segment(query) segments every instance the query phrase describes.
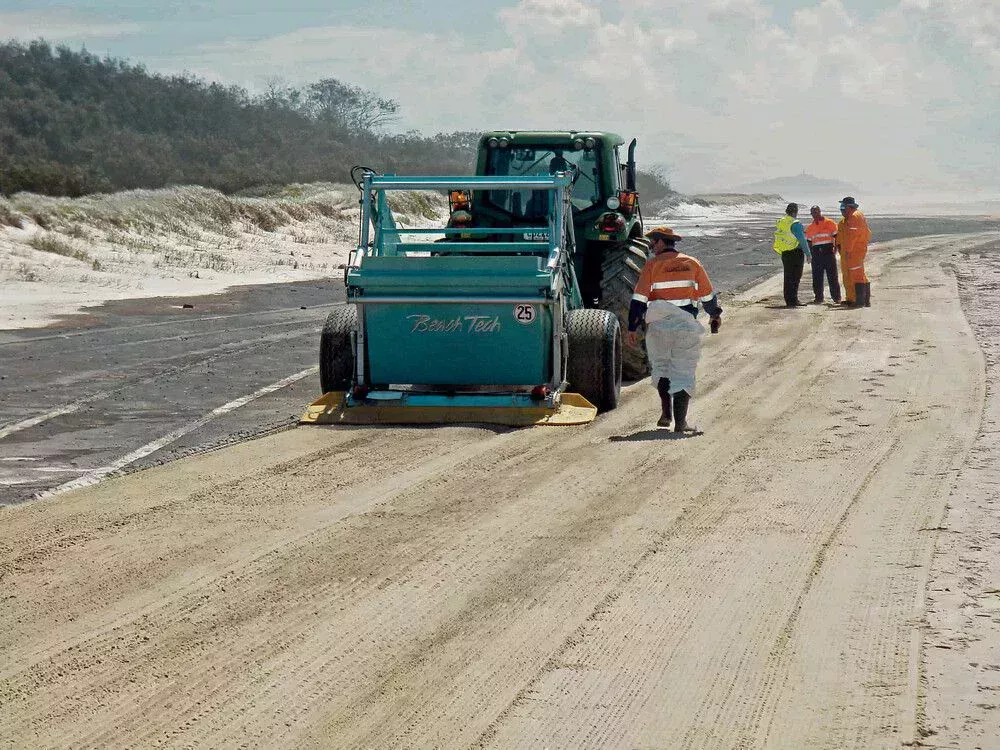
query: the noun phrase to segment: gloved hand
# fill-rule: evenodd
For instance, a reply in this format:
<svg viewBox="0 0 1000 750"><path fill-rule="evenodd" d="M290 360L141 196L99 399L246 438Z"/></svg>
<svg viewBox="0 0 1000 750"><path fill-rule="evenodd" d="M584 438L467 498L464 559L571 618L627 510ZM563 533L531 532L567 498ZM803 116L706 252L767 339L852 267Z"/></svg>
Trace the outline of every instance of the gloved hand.
<svg viewBox="0 0 1000 750"><path fill-rule="evenodd" d="M717 334L721 327L722 322L721 317L711 317L710 320L710 330L712 334Z"/></svg>

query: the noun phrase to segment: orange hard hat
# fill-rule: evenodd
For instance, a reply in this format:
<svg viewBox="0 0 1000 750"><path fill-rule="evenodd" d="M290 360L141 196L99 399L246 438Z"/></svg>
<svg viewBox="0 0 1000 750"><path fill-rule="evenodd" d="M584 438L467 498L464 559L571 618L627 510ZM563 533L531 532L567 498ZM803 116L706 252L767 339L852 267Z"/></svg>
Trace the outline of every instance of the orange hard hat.
<svg viewBox="0 0 1000 750"><path fill-rule="evenodd" d="M675 233L673 229L667 226L660 226L655 227L645 234L646 237L652 239L659 237L668 243L682 240L683 238Z"/></svg>

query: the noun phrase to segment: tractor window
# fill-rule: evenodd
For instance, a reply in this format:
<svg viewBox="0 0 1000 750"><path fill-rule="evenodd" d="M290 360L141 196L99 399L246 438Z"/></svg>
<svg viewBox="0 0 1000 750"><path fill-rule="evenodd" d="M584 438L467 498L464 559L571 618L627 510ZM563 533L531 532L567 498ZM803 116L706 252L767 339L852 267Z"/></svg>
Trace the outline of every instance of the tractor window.
<svg viewBox="0 0 1000 750"><path fill-rule="evenodd" d="M486 171L487 175L512 176L545 175L560 171L573 173L575 180L573 185L571 201L575 210L585 210L599 203L601 199L598 150L581 150L546 147L512 147L508 148L495 148L490 150ZM529 190L513 191L495 190L487 192L489 202L520 219L536 220L546 217L547 211L543 193Z"/></svg>

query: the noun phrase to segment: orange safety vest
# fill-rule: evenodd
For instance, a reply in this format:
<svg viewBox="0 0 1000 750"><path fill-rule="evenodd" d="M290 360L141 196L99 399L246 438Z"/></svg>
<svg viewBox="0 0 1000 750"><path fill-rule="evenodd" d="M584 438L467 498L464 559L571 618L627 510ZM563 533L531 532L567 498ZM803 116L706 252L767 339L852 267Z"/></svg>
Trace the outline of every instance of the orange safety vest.
<svg viewBox="0 0 1000 750"><path fill-rule="evenodd" d="M636 284L633 299L646 303L658 300L667 301L678 306L695 305L699 302L708 302L716 295L704 267L695 258L679 253L675 254L665 252L647 261Z"/></svg>
<svg viewBox="0 0 1000 750"><path fill-rule="evenodd" d="M821 221L814 221L805 228L805 233L808 240L814 245L819 245L832 244L838 228L836 222L825 216Z"/></svg>

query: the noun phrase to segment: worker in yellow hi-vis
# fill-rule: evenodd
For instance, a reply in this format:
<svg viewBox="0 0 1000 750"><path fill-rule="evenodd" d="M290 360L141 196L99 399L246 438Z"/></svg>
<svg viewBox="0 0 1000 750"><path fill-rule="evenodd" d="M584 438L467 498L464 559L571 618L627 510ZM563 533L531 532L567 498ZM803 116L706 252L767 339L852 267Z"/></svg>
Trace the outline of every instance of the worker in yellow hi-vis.
<svg viewBox="0 0 1000 750"><path fill-rule="evenodd" d="M798 291L805 260L811 258L811 254L802 224L797 220L798 204L793 202L787 205L785 215L777 221L774 233L773 249L781 256L783 271L783 293L786 306L792 308L802 306L798 299Z"/></svg>

